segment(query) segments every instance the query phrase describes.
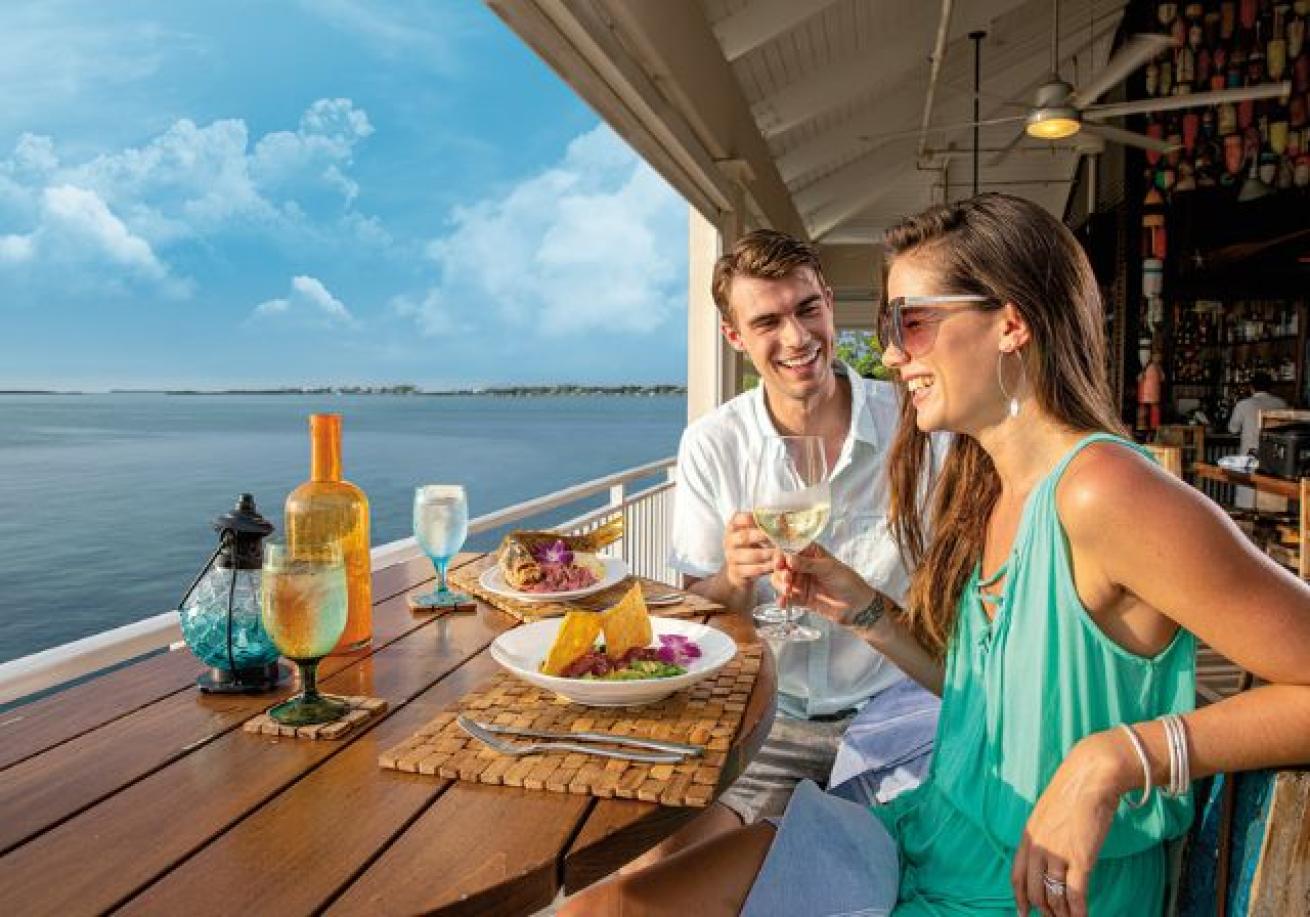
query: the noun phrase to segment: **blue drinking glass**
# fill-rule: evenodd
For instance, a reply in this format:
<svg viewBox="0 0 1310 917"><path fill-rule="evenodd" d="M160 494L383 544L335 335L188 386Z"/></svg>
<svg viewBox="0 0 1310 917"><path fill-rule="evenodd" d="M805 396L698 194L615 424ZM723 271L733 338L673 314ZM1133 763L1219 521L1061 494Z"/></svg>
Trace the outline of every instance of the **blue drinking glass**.
<svg viewBox="0 0 1310 917"><path fill-rule="evenodd" d="M413 530L417 542L432 561L436 570L438 586L434 592L414 598L416 607L437 609L454 607L472 601L469 596L450 590L447 580L447 567L449 562L462 548L467 536L468 524L468 510L466 492L461 485L424 485L416 488L413 509Z"/></svg>

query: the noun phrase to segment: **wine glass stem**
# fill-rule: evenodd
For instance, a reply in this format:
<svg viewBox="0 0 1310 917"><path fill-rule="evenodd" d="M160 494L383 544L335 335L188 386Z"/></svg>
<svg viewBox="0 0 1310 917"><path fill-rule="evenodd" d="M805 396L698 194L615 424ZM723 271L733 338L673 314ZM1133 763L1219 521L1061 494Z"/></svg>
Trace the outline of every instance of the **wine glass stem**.
<svg viewBox="0 0 1310 917"><path fill-rule="evenodd" d="M434 559L438 580L438 594L446 594L450 591L447 582L447 574L448 558L444 557L439 557Z"/></svg>
<svg viewBox="0 0 1310 917"><path fill-rule="evenodd" d="M778 604L782 612L782 619L778 625L778 630L782 639L786 639L790 637L794 629L792 597L788 590L778 597ZM784 551L784 557L788 556Z"/></svg>
<svg viewBox="0 0 1310 917"><path fill-rule="evenodd" d="M316 679L318 660L296 661L300 672L302 688L302 695L305 700L313 700L319 697Z"/></svg>

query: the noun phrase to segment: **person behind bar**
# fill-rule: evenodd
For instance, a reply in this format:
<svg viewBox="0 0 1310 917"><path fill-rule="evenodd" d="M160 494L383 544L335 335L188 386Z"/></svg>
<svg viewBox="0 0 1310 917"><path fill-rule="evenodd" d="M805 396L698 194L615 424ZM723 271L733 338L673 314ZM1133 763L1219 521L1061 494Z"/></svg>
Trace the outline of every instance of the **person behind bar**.
<svg viewBox="0 0 1310 917"><path fill-rule="evenodd" d="M751 517L751 474L769 437L795 433L823 437L836 512L819 540L891 602L901 604L910 578L884 521L889 506L885 462L899 418L897 394L890 383L865 379L833 356L836 340L832 295L814 247L780 232L762 229L745 235L715 265L711 287L726 341L749 358L761 383L688 427L679 448L670 564L686 576L690 589L743 615L773 594L767 585L777 551ZM863 706L858 734L867 738L862 745L842 748L844 792L887 797L920 781L930 758L938 700L849 630L821 618L805 621L822 633L818 642L780 644L778 714L762 751L713 808L655 854L663 855L715 832L781 813L800 779L826 781L854 709Z"/></svg>
<svg viewBox="0 0 1310 917"><path fill-rule="evenodd" d="M1011 915L1159 914L1166 883L1165 841L1186 832L1192 812L1189 781L1215 773L1310 762L1310 588L1257 550L1213 502L1154 464L1139 446L1122 437L1106 376L1100 295L1089 263L1068 229L1036 204L1008 196L987 194L932 209L889 230L889 297L881 312L886 363L898 370L913 423L902 426L891 457L892 525L911 560L918 560L905 615L885 614L858 632L902 667L936 682L943 697L934 760L925 782L887 805L863 808L801 784L777 829L766 823L738 829L579 898L573 912L698 913L788 914ZM781 561L772 582L841 625L853 621L875 596L864 579L822 549ZM1267 684L1194 711L1196 637ZM908 485L924 462L927 431L956 433L942 472L928 496ZM918 513L924 498L931 504L931 540Z"/></svg>
<svg viewBox="0 0 1310 917"><path fill-rule="evenodd" d="M1270 393L1273 381L1269 373L1262 370L1254 373L1251 378L1252 395L1236 402L1228 424L1229 432L1240 435L1240 455L1254 454L1259 445L1260 415L1262 411L1287 408L1287 404L1283 399ZM1250 487L1236 487L1235 504L1241 508L1254 508L1257 504L1256 494ZM1274 496L1267 504L1267 508L1281 510L1286 509L1286 501Z"/></svg>

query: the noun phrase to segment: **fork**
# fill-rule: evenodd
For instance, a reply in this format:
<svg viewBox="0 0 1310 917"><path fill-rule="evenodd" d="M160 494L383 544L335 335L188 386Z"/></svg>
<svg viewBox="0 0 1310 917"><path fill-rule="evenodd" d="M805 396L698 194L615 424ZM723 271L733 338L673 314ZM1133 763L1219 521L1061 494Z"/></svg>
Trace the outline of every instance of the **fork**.
<svg viewBox="0 0 1310 917"><path fill-rule="evenodd" d="M498 738L464 715L457 717L458 726L493 750L514 757L537 753L564 752L568 751L616 759L656 764L675 764L683 761L683 755L670 753L665 754L655 753L627 752L589 746L580 743L566 742L540 742L525 744L511 743Z"/></svg>

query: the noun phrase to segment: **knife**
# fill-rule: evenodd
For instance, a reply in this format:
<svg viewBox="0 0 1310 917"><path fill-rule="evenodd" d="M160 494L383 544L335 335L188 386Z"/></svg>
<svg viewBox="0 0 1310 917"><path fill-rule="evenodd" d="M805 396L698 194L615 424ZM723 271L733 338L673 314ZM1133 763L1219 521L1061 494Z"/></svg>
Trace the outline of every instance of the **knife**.
<svg viewBox="0 0 1310 917"><path fill-rule="evenodd" d="M470 719L469 722L481 729L493 734L531 738L562 740L603 742L669 752L698 757L703 755L705 751L704 746L661 740L605 733L587 732L573 732L563 733L503 726L474 721Z"/></svg>
<svg viewBox="0 0 1310 917"><path fill-rule="evenodd" d="M573 752L610 758L654 764L682 764L685 759L680 753L610 749L580 742L560 741L532 742L525 744L510 742L484 729L478 724L462 715L457 718L457 723L464 731L495 751L517 757L531 754Z"/></svg>

